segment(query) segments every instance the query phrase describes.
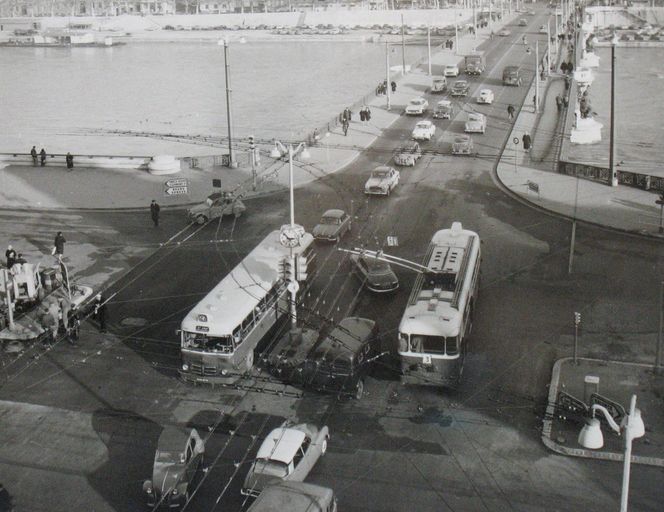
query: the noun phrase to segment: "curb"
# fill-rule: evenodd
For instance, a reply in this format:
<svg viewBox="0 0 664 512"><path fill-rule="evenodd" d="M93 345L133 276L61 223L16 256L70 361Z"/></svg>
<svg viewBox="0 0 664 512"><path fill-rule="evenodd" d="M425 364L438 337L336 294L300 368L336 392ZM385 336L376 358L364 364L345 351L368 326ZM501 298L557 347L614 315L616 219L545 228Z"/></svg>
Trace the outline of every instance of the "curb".
<svg viewBox="0 0 664 512"><path fill-rule="evenodd" d="M558 390L561 366L565 362L571 361L573 357L566 357L557 360L554 364L552 371L546 410L543 423L541 440L546 447L555 452L564 455L576 457L615 461L624 461L624 454L612 452L567 447L555 442L551 438L551 434L553 419L555 412L556 397ZM661 458L632 455L631 459L631 463L660 467L664 467L664 459ZM619 361L607 361L611 363L630 365L636 364L640 366L652 366L635 363L630 363ZM578 358L579 360L605 362L600 360L587 358Z"/></svg>

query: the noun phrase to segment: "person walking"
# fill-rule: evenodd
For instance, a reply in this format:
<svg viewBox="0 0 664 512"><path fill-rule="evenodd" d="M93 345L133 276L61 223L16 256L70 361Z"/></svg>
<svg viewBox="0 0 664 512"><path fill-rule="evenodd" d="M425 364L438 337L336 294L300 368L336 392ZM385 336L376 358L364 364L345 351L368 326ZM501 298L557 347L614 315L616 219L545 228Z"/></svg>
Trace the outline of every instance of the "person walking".
<svg viewBox="0 0 664 512"><path fill-rule="evenodd" d="M64 254L64 246L66 241L61 231L58 231L55 237L54 242L54 254L59 261L61 261Z"/></svg>
<svg viewBox="0 0 664 512"><path fill-rule="evenodd" d="M522 139L523 146L524 150L525 153L529 153L530 150L532 146L532 140L530 135L528 131L526 131L523 136Z"/></svg>
<svg viewBox="0 0 664 512"><path fill-rule="evenodd" d="M343 124L342 122L342 127L344 135L345 136L347 136L347 134L349 127L349 123L347 119L344 119Z"/></svg>
<svg viewBox="0 0 664 512"><path fill-rule="evenodd" d="M533 112L536 113L537 111L538 103L537 99L537 95L535 94L533 97L532 102L533 100Z"/></svg>
<svg viewBox="0 0 664 512"><path fill-rule="evenodd" d="M365 110L364 107L362 107L359 112L360 120L362 121L363 125L366 120L365 114Z"/></svg>
<svg viewBox="0 0 664 512"><path fill-rule="evenodd" d="M513 105L511 104L509 104L507 108L507 111L509 120L513 120L514 118L515 109Z"/></svg>
<svg viewBox="0 0 664 512"><path fill-rule="evenodd" d="M73 156L69 151L66 156L66 162L67 168L68 170L72 170L74 161Z"/></svg>
<svg viewBox="0 0 664 512"><path fill-rule="evenodd" d="M391 89L392 93L395 93L397 88L397 85L395 81L391 81Z"/></svg>
<svg viewBox="0 0 664 512"><path fill-rule="evenodd" d="M33 166L37 166L38 164L38 154L36 148L37 147L33 145L33 146L30 152L32 158Z"/></svg>
<svg viewBox="0 0 664 512"><path fill-rule="evenodd" d="M97 321L99 325L99 329L102 333L106 332L106 304L104 301L101 293L98 293L95 298L93 316Z"/></svg>
<svg viewBox="0 0 664 512"><path fill-rule="evenodd" d="M46 160L46 156L47 158L46 152L44 148L42 148L39 154L40 154L41 166L45 166Z"/></svg>
<svg viewBox="0 0 664 512"><path fill-rule="evenodd" d="M12 245L8 245L5 255L6 257L6 265L8 269L11 269L14 264L16 263L17 255L15 250L13 249Z"/></svg>
<svg viewBox="0 0 664 512"><path fill-rule="evenodd" d="M152 200L152 201L150 205L150 209L151 217L155 227L158 227L159 225L160 207L156 201L157 200Z"/></svg>
<svg viewBox="0 0 664 512"><path fill-rule="evenodd" d="M560 113L562 111L562 107L563 103L562 96L559 94L558 94L555 99L557 108L557 111Z"/></svg>

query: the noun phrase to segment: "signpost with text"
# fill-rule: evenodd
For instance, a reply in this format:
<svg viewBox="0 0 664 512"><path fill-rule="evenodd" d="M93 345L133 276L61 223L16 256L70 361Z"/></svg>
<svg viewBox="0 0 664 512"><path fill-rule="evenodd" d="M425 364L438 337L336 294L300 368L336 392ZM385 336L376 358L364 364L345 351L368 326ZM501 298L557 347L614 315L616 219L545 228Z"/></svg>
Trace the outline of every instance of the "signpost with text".
<svg viewBox="0 0 664 512"><path fill-rule="evenodd" d="M174 178L167 180L164 184L164 194L166 197L180 195L189 195L188 184L187 179L183 178Z"/></svg>

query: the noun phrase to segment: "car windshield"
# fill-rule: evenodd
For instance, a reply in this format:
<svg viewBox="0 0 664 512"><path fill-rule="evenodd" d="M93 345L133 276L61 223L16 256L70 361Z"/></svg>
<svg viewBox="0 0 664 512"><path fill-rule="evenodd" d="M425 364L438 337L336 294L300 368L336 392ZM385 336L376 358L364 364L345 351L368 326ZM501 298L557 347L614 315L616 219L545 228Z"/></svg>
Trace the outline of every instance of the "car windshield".
<svg viewBox="0 0 664 512"><path fill-rule="evenodd" d="M282 462L266 459L257 459L255 466L255 472L261 474L279 477L283 478L288 475L288 465Z"/></svg>
<svg viewBox="0 0 664 512"><path fill-rule="evenodd" d="M321 224L331 225L335 225L340 223L340 219L336 217L331 217L327 216L329 217L323 217L321 220Z"/></svg>
<svg viewBox="0 0 664 512"><path fill-rule="evenodd" d="M410 101L410 104L416 106L422 105L424 102L424 100L422 99L415 99Z"/></svg>
<svg viewBox="0 0 664 512"><path fill-rule="evenodd" d="M381 178L379 179L385 178L389 176L389 171L385 170L373 170L371 176L374 178Z"/></svg>
<svg viewBox="0 0 664 512"><path fill-rule="evenodd" d="M364 260L370 273L373 275L379 275L388 274L392 272L389 264L381 260L374 258L365 258Z"/></svg>
<svg viewBox="0 0 664 512"><path fill-rule="evenodd" d="M429 123L425 122L419 122L421 123L417 123L416 128L421 129L428 129L429 127Z"/></svg>

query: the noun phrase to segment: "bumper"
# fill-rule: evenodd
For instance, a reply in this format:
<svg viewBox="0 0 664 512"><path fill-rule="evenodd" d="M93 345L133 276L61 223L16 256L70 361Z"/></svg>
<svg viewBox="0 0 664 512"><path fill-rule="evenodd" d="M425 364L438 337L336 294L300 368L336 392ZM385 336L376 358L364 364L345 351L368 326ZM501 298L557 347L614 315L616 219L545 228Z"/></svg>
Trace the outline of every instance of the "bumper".
<svg viewBox="0 0 664 512"><path fill-rule="evenodd" d="M407 115L423 115L424 112L422 110L416 111L412 111L406 110L405 113Z"/></svg>

